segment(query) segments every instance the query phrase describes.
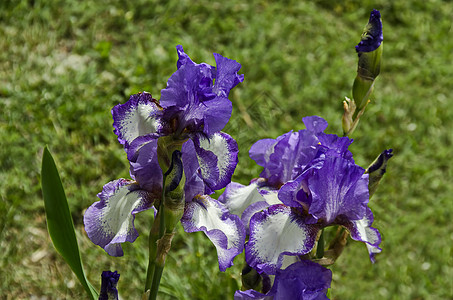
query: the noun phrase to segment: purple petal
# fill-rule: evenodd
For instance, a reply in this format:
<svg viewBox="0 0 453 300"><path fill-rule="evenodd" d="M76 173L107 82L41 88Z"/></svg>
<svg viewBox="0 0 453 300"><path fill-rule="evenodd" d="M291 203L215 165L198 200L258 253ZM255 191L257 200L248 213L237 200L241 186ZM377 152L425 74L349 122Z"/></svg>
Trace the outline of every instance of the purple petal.
<svg viewBox="0 0 453 300"><path fill-rule="evenodd" d="M285 269L277 271L272 289L269 291L268 295L274 296L274 299L315 299L319 300L324 299L328 299L326 295L328 289L330 288L332 279L332 272L318 264L308 260L302 260L291 265Z"/></svg>
<svg viewBox="0 0 453 300"><path fill-rule="evenodd" d="M352 238L357 241L365 242L370 256L370 260L374 263L376 254L381 252L383 250L378 246L381 242L381 236L379 232L376 228L371 227L374 220L374 218L371 210L367 206L366 214L363 219L352 221L346 221L343 225L348 229L350 233Z"/></svg>
<svg viewBox="0 0 453 300"><path fill-rule="evenodd" d="M218 96L227 98L231 89L244 80L244 75L238 75L237 71L239 71L242 65L234 60L229 59L218 54L214 53L216 64L216 68L215 83L213 88L213 92Z"/></svg>
<svg viewBox="0 0 453 300"><path fill-rule="evenodd" d="M138 233L134 227L134 222L135 214L139 212L150 208L152 204L146 191L140 189L137 183L124 179L120 179L110 182L103 187L103 191L97 195L101 200L96 202L88 208L84 216L85 229L89 238L93 243L102 247L110 256L122 256L123 252L120 243L127 242L133 242L138 237Z"/></svg>
<svg viewBox="0 0 453 300"><path fill-rule="evenodd" d="M210 194L214 192L207 187L206 186L202 178L194 145L192 140L190 139L183 144L181 152L182 152L182 157L184 172L186 177L185 190L185 197L186 201L190 201L197 195Z"/></svg>
<svg viewBox="0 0 453 300"><path fill-rule="evenodd" d="M315 134L318 134L322 132L328 127L328 123L322 118L318 116L307 116L309 117L304 117L302 120L304 124L306 127L307 131L311 132Z"/></svg>
<svg viewBox="0 0 453 300"><path fill-rule="evenodd" d="M316 219L323 219L326 225L333 222L337 216L342 215L346 216L350 220L358 220L364 217L366 210L366 205L369 199L368 184L368 176L364 174L364 169L343 158L328 157L325 160L322 168L315 171L312 176L308 178L308 185L312 198L311 204L309 210L309 214L313 215Z"/></svg>
<svg viewBox="0 0 453 300"><path fill-rule="evenodd" d="M177 45L176 47L178 55L177 68L178 69L183 65L189 64L192 65L196 65L184 51L182 46L181 45Z"/></svg>
<svg viewBox="0 0 453 300"><path fill-rule="evenodd" d="M316 224L305 224L303 217L293 212L290 208L283 205L272 205L266 210L256 213L252 218L250 222L250 237L245 249L246 260L249 265L259 271L263 271L268 274L275 274L277 269L281 267L284 255L302 255L310 252L314 245L317 233L319 229Z"/></svg>
<svg viewBox="0 0 453 300"><path fill-rule="evenodd" d="M162 127L160 118L161 110L153 100L151 94L145 92L133 95L132 95L126 103L117 105L112 109L114 133L118 136L118 140L127 149L132 142L138 137L151 135L152 136L156 135L157 133Z"/></svg>
<svg viewBox="0 0 453 300"><path fill-rule="evenodd" d="M232 103L227 98L221 97L217 97L212 100L204 101L202 109L205 109L204 116L204 127L203 131L206 135L210 135L223 129L228 122L231 116L232 110Z"/></svg>
<svg viewBox="0 0 453 300"><path fill-rule="evenodd" d="M204 231L207 236L213 243L217 250L220 271L223 271L232 266L234 257L241 253L243 250L245 239L245 229L238 216L230 214L225 206L220 202L205 195L195 197L193 201L186 202L186 207L181 222L186 232Z"/></svg>
<svg viewBox="0 0 453 300"><path fill-rule="evenodd" d="M157 156L157 139L154 139L141 147L133 158L130 162L130 172L133 177L138 183L142 189L154 192L158 197L162 189L162 182L163 178L162 171L159 164Z"/></svg>
<svg viewBox="0 0 453 300"><path fill-rule="evenodd" d="M221 189L231 182L231 178L238 162L238 147L236 142L232 137L227 134L222 132L218 132L206 138L198 136L194 136L193 140L203 180L210 189L215 190Z"/></svg>

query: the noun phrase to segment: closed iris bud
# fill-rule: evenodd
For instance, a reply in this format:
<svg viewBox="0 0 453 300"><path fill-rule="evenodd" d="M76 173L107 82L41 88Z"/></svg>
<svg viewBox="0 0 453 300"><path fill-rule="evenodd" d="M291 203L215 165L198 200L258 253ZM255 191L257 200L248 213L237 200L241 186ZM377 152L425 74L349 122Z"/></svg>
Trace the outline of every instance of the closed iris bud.
<svg viewBox="0 0 453 300"><path fill-rule="evenodd" d="M370 96L373 89L374 81L379 74L383 47L383 36L381 16L379 10L373 10L370 15L369 21L362 34L360 43L355 47L359 57L357 73L353 86L353 98L359 112L367 103L368 97Z"/></svg>

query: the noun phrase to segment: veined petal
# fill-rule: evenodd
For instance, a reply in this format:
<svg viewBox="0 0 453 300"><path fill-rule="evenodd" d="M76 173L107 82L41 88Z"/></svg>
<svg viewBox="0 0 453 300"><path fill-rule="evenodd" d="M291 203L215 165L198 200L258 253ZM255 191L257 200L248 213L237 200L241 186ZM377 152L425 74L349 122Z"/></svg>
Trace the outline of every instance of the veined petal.
<svg viewBox="0 0 453 300"><path fill-rule="evenodd" d="M365 242L370 256L370 260L374 263L376 254L381 252L383 250L378 246L381 242L381 236L379 232L376 228L371 227L374 220L373 214L371 210L367 206L367 209L365 217L359 220L352 221L346 222L343 224L349 231L353 240Z"/></svg>
<svg viewBox="0 0 453 300"><path fill-rule="evenodd" d="M191 201L187 202L184 214L181 221L185 231L190 232L203 231L213 243L217 250L220 271L223 271L232 266L234 257L241 253L243 250L245 239L245 229L238 216L230 214L225 206L220 202L205 195L196 197Z"/></svg>
<svg viewBox="0 0 453 300"><path fill-rule="evenodd" d="M356 165L345 159L338 157L329 157L325 159L322 167L314 172L308 179L308 187L311 193L312 199L309 210L309 214L313 215L316 219L323 219L326 224L332 223L338 215L345 215L349 220L357 220L362 219L366 212L366 205L369 199L368 186L368 178L364 173L364 169Z"/></svg>
<svg viewBox="0 0 453 300"><path fill-rule="evenodd" d="M198 136L193 137L193 140L201 172L204 182L208 185L210 189L215 190L221 189L231 182L231 178L238 162L238 147L236 142L232 137L227 134L222 132L218 132L206 138Z"/></svg>
<svg viewBox="0 0 453 300"><path fill-rule="evenodd" d="M139 185L132 181L124 179L119 179L108 183L103 187L103 191L98 194L100 201L96 202L88 208L84 216L85 229L89 238L93 243L102 247L110 256L122 256L123 252L120 243L127 242L133 242L138 237L138 233L134 227L134 222L135 214L139 212L150 208L152 204L146 191L140 189Z"/></svg>
<svg viewBox="0 0 453 300"><path fill-rule="evenodd" d="M162 127L160 119L161 110L153 100L151 94L144 92L138 94L132 95L126 103L117 105L112 109L114 133L118 136L118 141L125 146L126 150L137 137L151 135L157 135L157 133Z"/></svg>
<svg viewBox="0 0 453 300"><path fill-rule="evenodd" d="M260 271L270 274L276 274L277 269L281 267L284 255L302 255L308 253L313 248L319 227L315 224L305 224L303 217L296 214L290 208L283 205L272 205L266 210L256 213L252 218L250 222L250 237L245 250L246 260L249 265Z"/></svg>

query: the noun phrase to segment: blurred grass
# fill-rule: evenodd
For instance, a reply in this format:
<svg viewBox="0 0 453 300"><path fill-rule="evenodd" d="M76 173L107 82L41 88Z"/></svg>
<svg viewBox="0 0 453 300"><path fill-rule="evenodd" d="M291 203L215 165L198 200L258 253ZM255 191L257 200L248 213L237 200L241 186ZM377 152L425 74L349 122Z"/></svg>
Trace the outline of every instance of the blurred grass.
<svg viewBox="0 0 453 300"><path fill-rule="evenodd" d="M267 2L157 1L10 1L0 2L0 178L0 293L4 299L27 299L32 297L80 299L85 297L76 279L53 248L47 234L39 181L42 148L47 144L56 158L72 211L88 275L92 282L99 282L101 270L118 270L121 275L119 287L124 299L138 299L141 292L147 261L147 232L153 215L149 212L140 214L135 220L141 235L135 243L126 245L124 258L111 258L87 239L82 222L83 212L96 198L104 183L120 177L128 177L127 160L112 131L110 110L114 105L125 102L130 94L146 89L158 99L168 77L176 70L176 45L181 44L194 61L214 64L213 51L241 62L245 80L231 95L234 109L232 119L225 130L238 140L240 148L240 161L234 180L245 184L261 171L248 157L248 149L257 139L277 136L292 129L302 129L301 117L318 114L329 122L328 132L341 133L342 98L349 96L357 61L354 49L372 8L381 9L384 25L384 53L382 71L377 81L372 103L354 136L353 152L358 163L366 167L384 148L394 148L395 157L391 161L384 181L370 204L383 237L383 251L375 265L371 265L364 244L351 242L333 269L332 299L452 299L453 253L451 158L453 114L451 94L453 73L452 2L436 0L424 1L344 1L336 3L328 0ZM180 228L164 272L161 294L164 299L230 299L240 283L241 256L235 260L236 265L225 273L219 273L214 248L202 233L186 234Z"/></svg>

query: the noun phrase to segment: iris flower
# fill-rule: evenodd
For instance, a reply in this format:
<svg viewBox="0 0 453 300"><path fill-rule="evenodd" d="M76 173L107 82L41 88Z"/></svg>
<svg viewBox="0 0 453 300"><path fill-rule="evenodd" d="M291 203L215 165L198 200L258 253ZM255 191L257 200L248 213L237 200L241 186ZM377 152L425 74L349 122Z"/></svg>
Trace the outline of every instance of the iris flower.
<svg viewBox="0 0 453 300"><path fill-rule="evenodd" d="M219 264L222 271L232 265L232 258L243 251L243 242L245 238L245 230L239 218L235 215L230 214L224 205L208 196L216 190L224 187L231 181L231 177L237 164L238 147L236 141L226 133L221 132L231 116L232 104L228 98L230 90L243 80L243 75L238 75L241 64L215 53L216 68L205 63L196 64L184 52L182 46L177 46L178 57L177 70L169 79L166 88L161 91L161 98L159 102L146 92L133 95L125 104L119 104L112 109L114 131L125 150L130 164L130 173L132 180L120 179L107 183L98 195L100 199L87 209L84 217L85 229L92 242L104 248L107 253L113 256L123 256L121 243L134 241L138 236L134 223L135 214L153 207L154 201L162 198L162 189L163 175L170 166L172 154L176 150L181 151L185 180L184 191L185 207L181 222L186 232L204 231L216 247L219 257Z"/></svg>
<svg viewBox="0 0 453 300"><path fill-rule="evenodd" d="M323 133L328 124L324 119L316 116L303 118L306 129L295 132L291 131L275 139L265 139L257 142L250 148L250 156L256 163L264 168L259 178L254 180L247 186L236 183L229 184L219 199L228 207L231 213L238 215L247 226L249 240L245 247L246 262L261 273L276 274L281 267L284 256L295 256L307 254L313 249L319 232L325 227L333 225L341 225L349 231L353 239L366 243L372 260L375 254L382 250L378 247L381 240L378 230L372 227L373 215L367 204L369 200L368 177L364 169L356 165L348 148L352 142L350 138Z"/></svg>

